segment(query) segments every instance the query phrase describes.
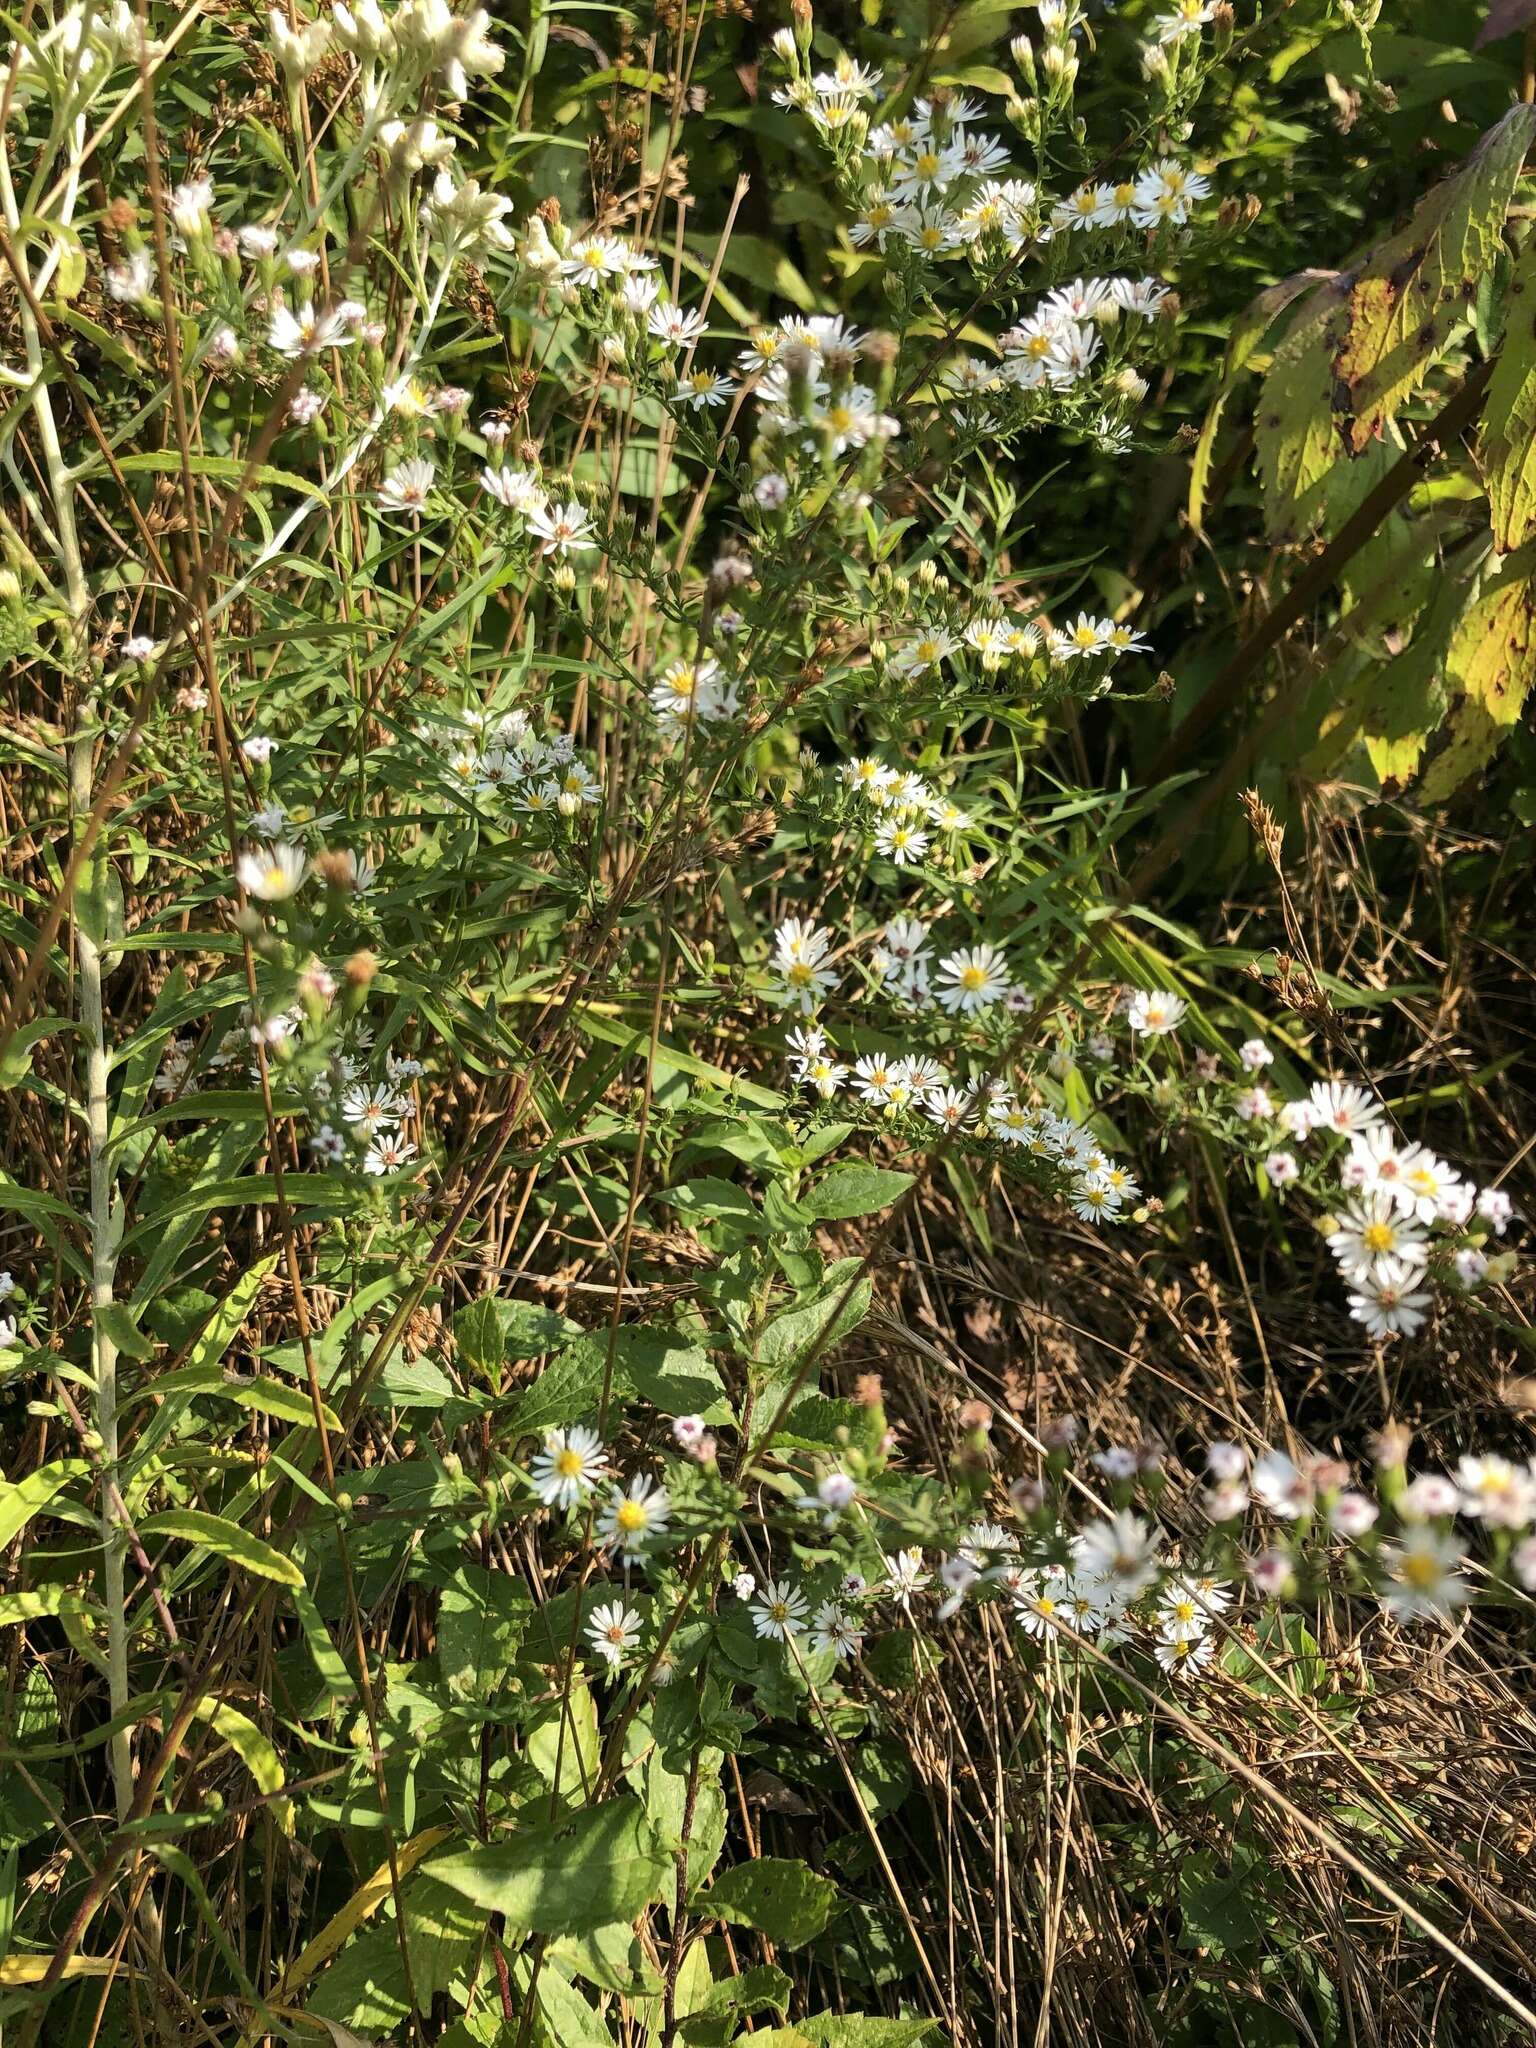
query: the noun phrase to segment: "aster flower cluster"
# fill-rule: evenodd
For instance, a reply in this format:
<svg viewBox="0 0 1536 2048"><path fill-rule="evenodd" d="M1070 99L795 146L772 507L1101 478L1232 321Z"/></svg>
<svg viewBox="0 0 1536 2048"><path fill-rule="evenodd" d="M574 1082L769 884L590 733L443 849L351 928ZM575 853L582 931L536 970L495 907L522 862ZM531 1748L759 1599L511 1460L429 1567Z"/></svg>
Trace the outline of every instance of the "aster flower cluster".
<svg viewBox="0 0 1536 2048"><path fill-rule="evenodd" d="M1011 1484L1003 1521L973 1516L945 1540L887 1546L891 1436L875 1391L877 1452L848 1451L805 1472L791 1453L784 1488L816 1533L809 1552L822 1560L803 1573L730 1565L725 1575L757 1640L784 1644L794 1666L825 1656L827 1672L859 1660L870 1638L891 1625L950 1622L964 1607L991 1606L1013 1623L1020 1646L1070 1656L1080 1644L1140 1659L1179 1683L1210 1675L1229 1649L1241 1660L1255 1620L1252 1604L1306 1605L1325 1587L1374 1600L1398 1624L1449 1620L1476 1595L1473 1560L1452 1527L1458 1516L1483 1530L1490 1551L1480 1570L1493 1597L1536 1589L1536 1471L1495 1455L1462 1457L1454 1475L1405 1476L1406 1439L1388 1432L1379 1448L1379 1502L1354 1486L1340 1461L1214 1442L1205 1449L1205 1483L1187 1503L1204 1509L1207 1539L1176 1538L1165 1524L1173 1476L1158 1445L1109 1445L1085 1459L1069 1496L1079 1426L1068 1416L1043 1424L1044 1475ZM675 1506L667 1487L648 1473L615 1476L610 1451L591 1424L551 1430L526 1477L534 1498L552 1514L587 1516L599 1551L623 1571L624 1593L597 1603L584 1624L588 1649L614 1675L643 1658L651 1626L628 1590L631 1571L664 1566ZM672 1440L684 1457L712 1466L718 1446L698 1416L673 1421ZM1067 1501L1087 1495L1096 1507L1083 1520L1068 1516ZM968 1418L984 1440L991 1420L984 1410ZM671 1665L661 1654L652 1681L666 1683ZM737 1532L754 1552L766 1530Z"/></svg>
<svg viewBox="0 0 1536 2048"><path fill-rule="evenodd" d="M1280 1099L1270 1081L1275 1054L1263 1038L1252 1037L1241 1043L1234 1060L1242 1078L1225 1081L1222 1062L1206 1048L1192 1056L1197 1091L1221 1080L1220 1099L1231 1124L1217 1130L1251 1152L1269 1188L1282 1197L1294 1188L1318 1206L1321 1229L1345 1287L1350 1318L1376 1340L1413 1335L1424 1326L1433 1307L1437 1283L1464 1295L1508 1278L1515 1256L1491 1248L1513 1221L1513 1203L1499 1187L1474 1185L1428 1146L1399 1137L1379 1096L1365 1084L1322 1079L1291 1100ZM1170 989L1143 989L1129 993L1121 1008L1141 1046L1175 1038L1189 1011L1185 998ZM1153 1081L1151 1098L1164 1106L1177 1098L1177 1085L1171 1076Z"/></svg>
<svg viewBox="0 0 1536 2048"><path fill-rule="evenodd" d="M424 749L427 781L460 805L468 800L476 810L496 817L507 829L515 829L520 821L544 818L574 819L601 802L603 786L594 771L579 758L575 740L568 732L539 732L527 710L518 709L501 715L475 710L416 724L415 736Z"/></svg>
<svg viewBox="0 0 1536 2048"><path fill-rule="evenodd" d="M774 43L791 76L775 99L804 111L836 157L840 181L857 212L848 232L851 244L888 262L899 292L929 290L935 264L962 261L985 277L1001 277L1031 252L1051 262L1052 241L1091 233L1117 236L1129 256L1135 238L1183 233L1212 186L1194 166L1165 155L1119 180L1090 182L1052 201L1029 179L1012 176L1008 147L982 125L982 109L967 97L944 92L916 101L910 112L872 128L864 105L875 97L878 82L866 68L845 56L826 71L812 71L803 46L786 31ZM1126 324L1172 311L1171 293L1156 277L1107 275L1074 279L1049 292L998 341L999 363L963 356L945 374L951 391L990 400L976 420L976 431L996 433L1032 415L991 403L1005 393L1043 397L1077 392L1090 402L1081 422L1106 449L1129 446L1128 414L1147 389L1131 361ZM1078 66L1079 7L1048 0L1039 10L1043 47L1017 36L1011 49L1027 98L1014 98L1007 113L1038 153L1047 128L1066 125Z"/></svg>
<svg viewBox="0 0 1536 2048"><path fill-rule="evenodd" d="M1316 1142L1327 1154L1308 1178L1313 1192L1330 1203L1324 1226L1327 1244L1347 1289L1350 1316L1375 1339L1414 1334L1425 1323L1434 1298L1429 1284L1435 1278L1469 1293L1507 1270L1488 1250L1489 1237L1502 1237L1514 1215L1509 1197L1497 1187L1478 1188L1426 1146L1401 1139L1389 1124L1386 1108L1368 1088L1354 1083L1322 1080L1305 1095L1274 1107L1260 1087L1245 1091L1244 1115L1274 1122L1289 1142L1266 1153L1263 1168L1272 1186L1282 1190L1304 1177L1297 1150Z"/></svg>
<svg viewBox="0 0 1536 2048"><path fill-rule="evenodd" d="M1349 1468L1335 1459L1267 1449L1251 1463L1239 1446L1221 1442L1208 1447L1206 1509L1220 1527L1256 1508L1270 1521L1269 1543L1246 1561L1251 1583L1265 1597L1290 1598L1321 1577L1317 1546L1348 1544L1353 1572L1395 1622L1449 1622L1483 1590L1492 1598L1517 1598L1536 1589L1536 1469L1498 1454L1466 1454L1459 1459L1454 1473L1424 1472L1407 1476L1407 1433L1391 1428L1377 1440L1377 1499L1351 1485ZM1482 1532L1487 1553L1478 1560L1454 1528L1458 1518Z"/></svg>

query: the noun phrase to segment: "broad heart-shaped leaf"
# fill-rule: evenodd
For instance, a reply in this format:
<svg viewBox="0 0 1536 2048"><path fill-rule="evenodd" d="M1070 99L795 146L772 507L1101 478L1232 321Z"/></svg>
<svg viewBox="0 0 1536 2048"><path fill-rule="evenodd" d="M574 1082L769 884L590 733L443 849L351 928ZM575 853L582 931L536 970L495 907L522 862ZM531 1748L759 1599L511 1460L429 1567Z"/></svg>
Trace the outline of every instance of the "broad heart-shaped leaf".
<svg viewBox="0 0 1536 2048"><path fill-rule="evenodd" d="M800 1200L813 1217L823 1220L846 1220L864 1216L887 1207L905 1193L916 1177L911 1174L864 1164L852 1164L832 1170Z"/></svg>
<svg viewBox="0 0 1536 2048"><path fill-rule="evenodd" d="M558 1350L579 1333L579 1327L564 1316L537 1303L504 1300L487 1295L460 1310L452 1319L452 1333L461 1355L486 1376L494 1377L504 1361L526 1359Z"/></svg>
<svg viewBox="0 0 1536 2048"><path fill-rule="evenodd" d="M1489 500L1495 546L1502 553L1512 552L1536 534L1536 246L1528 247L1515 267L1508 290L1503 344L1487 392L1481 431L1480 452Z"/></svg>
<svg viewBox="0 0 1536 2048"><path fill-rule="evenodd" d="M1517 724L1536 674L1536 547L1535 543L1513 555L1459 621L1446 654L1446 677L1454 696L1448 726L1449 741L1423 771L1419 794L1426 803L1443 800L1484 767Z"/></svg>
<svg viewBox="0 0 1536 2048"><path fill-rule="evenodd" d="M1203 1851L1186 1857L1179 1870L1179 1900L1183 1922L1181 1940L1183 1947L1207 1949L1217 1958L1256 1947L1266 1926L1263 1863L1254 1851L1237 1847L1228 1860L1220 1860Z"/></svg>
<svg viewBox="0 0 1536 2048"><path fill-rule="evenodd" d="M1476 281L1486 272L1498 248L1511 195L1536 132L1536 108L1522 105L1511 110L1482 140L1461 169L1430 192L1405 229L1378 247L1349 280L1349 322L1336 362L1339 381L1335 398L1352 452L1360 453L1417 387L1454 332L1468 321Z"/></svg>
<svg viewBox="0 0 1536 2048"><path fill-rule="evenodd" d="M172 1509L146 1518L137 1525L141 1537L165 1536L179 1538L216 1553L258 1575L289 1585L303 1585L303 1571L294 1561L232 1521L200 1510Z"/></svg>
<svg viewBox="0 0 1536 2048"><path fill-rule="evenodd" d="M768 1857L738 1864L723 1872L694 1900L699 1912L758 1930L779 1946L800 1947L823 1931L840 1903L837 1885L796 1859Z"/></svg>
<svg viewBox="0 0 1536 2048"><path fill-rule="evenodd" d="M622 1794L562 1822L520 1829L514 1836L435 1860L428 1867L432 1877L489 1911L501 1912L511 1927L524 1932L564 1934L602 1923L634 1920L645 1906L660 1899L673 1870L637 1800Z"/></svg>

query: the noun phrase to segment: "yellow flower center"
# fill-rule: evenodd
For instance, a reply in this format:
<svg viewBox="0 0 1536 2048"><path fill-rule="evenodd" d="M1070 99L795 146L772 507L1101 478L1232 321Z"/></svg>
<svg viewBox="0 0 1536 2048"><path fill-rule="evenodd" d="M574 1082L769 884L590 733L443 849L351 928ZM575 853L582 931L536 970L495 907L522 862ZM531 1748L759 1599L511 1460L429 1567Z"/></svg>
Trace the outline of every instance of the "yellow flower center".
<svg viewBox="0 0 1536 2048"><path fill-rule="evenodd" d="M643 1529L647 1526L649 1518L647 1509L643 1502L633 1498L627 1498L618 1508L615 1519L619 1528L627 1533L633 1533Z"/></svg>
<svg viewBox="0 0 1536 2048"><path fill-rule="evenodd" d="M570 1447L560 1450L555 1459L555 1471L563 1478L573 1478L581 1476L584 1470L585 1462L582 1452Z"/></svg>
<svg viewBox="0 0 1536 2048"><path fill-rule="evenodd" d="M1395 1232L1389 1223L1377 1221L1367 1225L1362 1234L1362 1242L1365 1248L1375 1253L1385 1253L1391 1251L1395 1243Z"/></svg>

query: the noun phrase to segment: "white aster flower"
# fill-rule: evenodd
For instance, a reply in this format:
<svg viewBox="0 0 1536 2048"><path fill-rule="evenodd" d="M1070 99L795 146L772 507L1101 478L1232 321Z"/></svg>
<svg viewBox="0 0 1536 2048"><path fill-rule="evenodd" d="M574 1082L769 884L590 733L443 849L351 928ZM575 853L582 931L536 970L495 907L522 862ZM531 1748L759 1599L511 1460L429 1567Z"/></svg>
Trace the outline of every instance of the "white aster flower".
<svg viewBox="0 0 1536 2048"><path fill-rule="evenodd" d="M607 1472L607 1453L596 1429L585 1424L554 1429L546 1437L544 1449L534 1460L530 1471L534 1488L546 1506L570 1509L582 1503Z"/></svg>

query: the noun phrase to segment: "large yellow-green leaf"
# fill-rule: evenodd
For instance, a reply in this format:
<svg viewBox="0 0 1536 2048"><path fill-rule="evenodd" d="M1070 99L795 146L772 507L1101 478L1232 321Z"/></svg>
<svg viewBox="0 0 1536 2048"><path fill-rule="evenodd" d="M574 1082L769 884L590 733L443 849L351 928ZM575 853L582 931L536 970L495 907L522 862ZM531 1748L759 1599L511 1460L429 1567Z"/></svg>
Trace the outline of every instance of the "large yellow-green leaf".
<svg viewBox="0 0 1536 2048"><path fill-rule="evenodd" d="M1501 552L1511 552L1536 534L1536 247L1534 243L1523 253L1510 281L1503 343L1486 398L1480 446L1495 543Z"/></svg>
<svg viewBox="0 0 1536 2048"><path fill-rule="evenodd" d="M1212 401L1192 460L1187 512L1190 525L1197 532L1203 529L1205 503L1219 425L1230 394L1279 316L1300 297L1331 278L1332 273L1306 269L1262 291L1237 319L1228 341L1223 368L1223 379Z"/></svg>
<svg viewBox="0 0 1536 2048"><path fill-rule="evenodd" d="M1334 286L1326 285L1305 304L1274 355L1259 397L1254 427L1257 461L1264 488L1266 528L1273 539L1287 541L1301 538L1315 526L1324 507L1320 487L1343 451L1332 413L1333 358L1343 319L1342 303Z"/></svg>
<svg viewBox="0 0 1536 2048"><path fill-rule="evenodd" d="M1425 802L1441 801L1487 764L1517 722L1536 674L1536 552L1535 543L1509 558L1504 568L1463 615L1451 639L1446 661L1447 680L1455 693L1445 744L1425 769L1419 791Z"/></svg>
<svg viewBox="0 0 1536 2048"><path fill-rule="evenodd" d="M1527 151L1536 137L1536 108L1517 106L1483 138L1463 168L1428 194L1405 229L1378 247L1353 275L1340 282L1348 289L1348 325L1338 353L1335 401L1351 451L1361 453L1414 391L1455 332L1469 320L1476 282L1489 268L1497 251L1509 203Z"/></svg>
<svg viewBox="0 0 1536 2048"><path fill-rule="evenodd" d="M286 1781L282 1763L274 1744L247 1715L227 1703L204 1699L195 1708L198 1718L205 1720L239 1756L260 1790L269 1795L280 1793ZM270 1809L285 1833L292 1834L294 1825L291 1801L273 1797Z"/></svg>

